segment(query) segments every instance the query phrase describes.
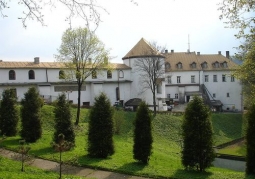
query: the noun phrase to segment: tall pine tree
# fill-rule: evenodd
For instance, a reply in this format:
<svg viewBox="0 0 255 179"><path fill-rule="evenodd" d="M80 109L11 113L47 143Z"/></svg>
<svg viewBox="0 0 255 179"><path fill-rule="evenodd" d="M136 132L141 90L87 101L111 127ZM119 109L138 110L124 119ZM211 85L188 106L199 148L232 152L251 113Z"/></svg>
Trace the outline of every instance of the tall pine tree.
<svg viewBox="0 0 255 179"><path fill-rule="evenodd" d="M152 150L152 141L153 143L151 128L151 117L149 109L144 101L143 100L140 104L136 114L135 123L134 134L134 138L133 155L134 159L135 159L144 163L147 164L149 161Z"/></svg>
<svg viewBox="0 0 255 179"><path fill-rule="evenodd" d="M55 130L53 138L54 143L58 143L59 138L59 134L63 134L65 137L65 141L70 142L73 144L75 144L75 135L72 124L71 120L72 116L71 115L70 106L69 102L67 102L65 94L61 94L58 98L56 104L56 106L54 110L55 116Z"/></svg>
<svg viewBox="0 0 255 179"><path fill-rule="evenodd" d="M202 99L198 97L194 97L193 101L189 103L185 111L184 118L182 126L183 146L182 155L182 163L186 169L192 169L196 168L200 171L204 171L206 168L210 167L214 159L215 155L213 147L213 135L211 122L210 117L210 111L208 107L204 104Z"/></svg>
<svg viewBox="0 0 255 179"><path fill-rule="evenodd" d="M113 113L113 109L109 100L105 94L101 93L98 97L95 98L95 102L90 112L89 120L88 141L88 152L91 157L105 158L114 154L113 134L114 132Z"/></svg>
<svg viewBox="0 0 255 179"><path fill-rule="evenodd" d="M42 133L41 120L40 111L42 104L42 100L41 100L38 92L35 87L32 87L28 89L28 90L24 95L24 99L22 99L21 104L22 104L21 111L21 137L27 142L35 142L40 138L41 138Z"/></svg>
<svg viewBox="0 0 255 179"><path fill-rule="evenodd" d="M15 95L11 89L5 89L2 94L2 98L0 106L0 128L1 134L5 135L6 136L15 136L17 133L17 126L19 118L18 113L16 96Z"/></svg>
<svg viewBox="0 0 255 179"><path fill-rule="evenodd" d="M247 148L246 161L246 174L250 175L255 175L255 104L253 104L249 109L246 115L248 123L246 135Z"/></svg>

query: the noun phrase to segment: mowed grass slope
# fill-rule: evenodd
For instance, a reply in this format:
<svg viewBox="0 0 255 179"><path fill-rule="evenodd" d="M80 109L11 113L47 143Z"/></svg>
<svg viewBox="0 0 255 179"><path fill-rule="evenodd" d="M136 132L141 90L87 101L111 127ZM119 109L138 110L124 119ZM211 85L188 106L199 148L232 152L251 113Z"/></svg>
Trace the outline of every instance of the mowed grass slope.
<svg viewBox="0 0 255 179"><path fill-rule="evenodd" d="M181 136L180 138L182 117L177 117L170 115L158 115L152 120L153 132L153 152L148 165L143 165L137 162L133 158L133 122L136 114L132 112L116 111L115 117L124 117L121 125L120 134L114 136L115 150L115 154L107 159L97 159L88 157L87 152L88 110L83 108L82 111L80 125L75 127L76 137L76 146L73 150L63 153L63 161L78 165L87 166L93 168L111 170L128 174L155 177L163 177L179 179L206 179L204 178L213 179L224 179L229 178L234 179L245 178L245 174L241 172L236 172L212 167L203 173L185 171L181 164ZM45 105L42 110L43 122L43 137L34 144L30 144L31 148L30 154L53 160L57 160L59 155L52 149L50 144L54 130L54 115L52 106ZM222 137L219 143L231 140L238 135L239 129L235 125L229 125L225 127L220 126L220 122L226 118L219 120L219 116L213 117L213 125L216 140L222 136ZM9 148L14 149L18 147L19 136L8 138L1 144ZM76 110L72 108L73 115L73 119L75 119ZM232 122L239 119L232 116L233 120ZM236 132L232 133L229 131L232 131L231 126ZM227 116L229 114L223 114ZM247 179L252 177L246 177Z"/></svg>

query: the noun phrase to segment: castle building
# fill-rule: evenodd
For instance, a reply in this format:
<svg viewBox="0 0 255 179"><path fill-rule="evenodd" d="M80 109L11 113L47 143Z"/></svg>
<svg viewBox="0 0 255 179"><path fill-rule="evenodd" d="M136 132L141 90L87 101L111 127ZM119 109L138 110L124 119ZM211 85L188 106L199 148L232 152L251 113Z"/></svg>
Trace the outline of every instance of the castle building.
<svg viewBox="0 0 255 179"><path fill-rule="evenodd" d="M242 84L231 74L237 66L231 59L227 50L226 56L223 56L220 51L216 54L203 55L198 52L175 52L173 50L160 53L153 49L146 40L142 38L122 59L124 63L111 63L112 71L104 70L96 75L87 78L81 92L81 105L89 106L94 104L94 98L102 92L106 93L113 105L117 100L124 105L136 108L140 100L145 100L150 107L153 105L152 93L150 89L144 90L141 80L141 71L136 70L136 61L148 58L154 58L163 64L164 72L158 78L156 93L156 100L157 110L162 111L167 110L167 105L188 103L195 96L200 96L213 110L222 111L243 111L242 100ZM78 102L77 97L77 83L74 81L67 81L61 78L62 70L65 66L58 62L40 62L39 57L35 57L33 62L9 62L0 60L0 94L4 89L9 88L15 92L19 101L23 98L29 87L36 86L41 96L47 102L51 102L55 100L60 93L66 93L67 99L75 104Z"/></svg>

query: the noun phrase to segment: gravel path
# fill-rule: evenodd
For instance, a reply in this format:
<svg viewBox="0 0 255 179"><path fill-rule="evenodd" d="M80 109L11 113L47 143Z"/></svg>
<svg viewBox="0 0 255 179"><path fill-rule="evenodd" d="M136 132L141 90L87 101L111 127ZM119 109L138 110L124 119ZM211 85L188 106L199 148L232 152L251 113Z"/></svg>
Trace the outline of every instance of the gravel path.
<svg viewBox="0 0 255 179"><path fill-rule="evenodd" d="M63 165L62 168L63 168L62 172L63 174L67 174L79 176L88 178L99 179L123 179L121 178L130 179L149 179L147 178L141 177L128 175L116 173L108 171L90 169L88 168L80 167L69 165ZM57 172L59 171L59 164L56 162L51 161L43 159L35 158L34 158L27 162L28 165L36 167L41 169L46 170ZM19 160L19 156L20 154L4 149L0 149L0 155L7 158L15 160Z"/></svg>

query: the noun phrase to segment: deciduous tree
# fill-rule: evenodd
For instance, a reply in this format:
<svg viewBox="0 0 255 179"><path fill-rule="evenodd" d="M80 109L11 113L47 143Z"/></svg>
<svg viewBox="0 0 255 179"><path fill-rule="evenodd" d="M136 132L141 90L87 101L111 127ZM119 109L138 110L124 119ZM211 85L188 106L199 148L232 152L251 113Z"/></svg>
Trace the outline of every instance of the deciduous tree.
<svg viewBox="0 0 255 179"><path fill-rule="evenodd" d="M157 44L156 42L151 42L153 43L148 43L149 48L144 49L141 53L142 53L140 58L137 58L135 62L134 63L135 68L134 70L139 73L140 78L139 78L142 89L141 88L141 93L145 92L147 90L151 90L153 98L154 117L156 114L156 94L158 89L157 88L158 84L160 86L164 77L165 71L164 57L161 53L165 48L158 45Z"/></svg>
<svg viewBox="0 0 255 179"><path fill-rule="evenodd" d="M105 158L114 154L113 133L114 133L113 112L110 101L104 93L102 93L97 97L95 98L95 102L90 112L89 120L88 141L88 152L91 157Z"/></svg>
<svg viewBox="0 0 255 179"><path fill-rule="evenodd" d="M2 94L2 98L0 106L0 133L6 136L15 136L17 133L17 126L19 118L18 113L17 104L17 100L15 95L11 89L5 89Z"/></svg>
<svg viewBox="0 0 255 179"><path fill-rule="evenodd" d="M32 87L28 89L28 90L24 95L24 97L21 102L21 133L20 133L22 138L27 142L36 142L40 137L41 139L42 131L40 111L40 110L43 104L38 92L35 87Z"/></svg>
<svg viewBox="0 0 255 179"><path fill-rule="evenodd" d="M152 152L152 141L153 143L151 128L151 117L150 112L148 107L144 101L143 100L140 104L136 114L135 123L134 121L135 126L134 131L134 138L133 155L134 159L135 159L142 162L146 164L149 162L150 156Z"/></svg>
<svg viewBox="0 0 255 179"><path fill-rule="evenodd" d="M79 125L81 98L81 91L86 79L94 73L99 73L100 71L108 66L107 60L109 57L109 51L105 49L104 45L93 32L90 31L86 28L78 28L76 29L67 29L64 33L62 37L62 41L61 45L59 49L59 55L56 56L59 61L64 63L65 67L64 72L65 75L62 77L68 80L77 82L78 87L77 92L78 90L78 105L75 125Z"/></svg>
<svg viewBox="0 0 255 179"><path fill-rule="evenodd" d="M194 97L193 101L189 103L185 111L182 127L183 146L182 153L182 163L186 169L192 169L196 168L200 171L204 171L206 168L210 167L213 161L215 156L213 148L213 135L211 122L210 117L210 111L208 107L204 104L202 99L198 97Z"/></svg>

